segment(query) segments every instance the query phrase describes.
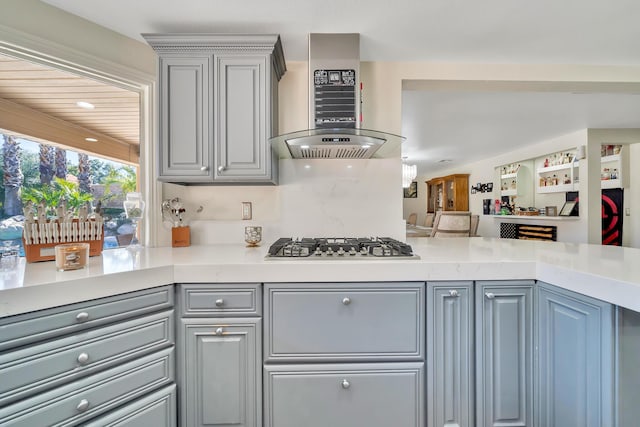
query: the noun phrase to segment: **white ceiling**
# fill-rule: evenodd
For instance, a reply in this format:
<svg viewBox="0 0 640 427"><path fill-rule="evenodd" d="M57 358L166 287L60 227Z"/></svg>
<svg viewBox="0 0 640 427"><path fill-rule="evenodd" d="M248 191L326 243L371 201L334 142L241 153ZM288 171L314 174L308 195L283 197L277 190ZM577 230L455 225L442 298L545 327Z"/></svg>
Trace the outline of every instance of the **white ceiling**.
<svg viewBox="0 0 640 427"><path fill-rule="evenodd" d="M307 0L239 0L226 2L210 0L44 0L50 4L140 41L142 33L167 32L215 32L280 33L287 60L307 60L307 34L314 32L356 32L361 34L361 61L444 61L448 62L576 64L640 66L640 2L636 0L486 0L480 1L466 0L326 0L322 2ZM565 87L540 92L536 87L528 89L464 90L454 88L433 90L411 90L403 92L403 132L408 138L402 150L425 174L494 155L527 144L589 127L640 127L640 96L593 88L582 88L580 96ZM442 159L453 159L451 164L434 163Z"/></svg>

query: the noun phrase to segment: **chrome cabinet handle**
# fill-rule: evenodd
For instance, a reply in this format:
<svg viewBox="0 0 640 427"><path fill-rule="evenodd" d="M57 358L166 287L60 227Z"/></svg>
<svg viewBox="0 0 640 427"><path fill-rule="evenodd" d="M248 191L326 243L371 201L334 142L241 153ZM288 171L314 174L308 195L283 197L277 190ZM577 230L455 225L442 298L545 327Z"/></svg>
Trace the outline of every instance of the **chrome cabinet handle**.
<svg viewBox="0 0 640 427"><path fill-rule="evenodd" d="M203 171L203 172L208 170L208 167L207 166L203 166L199 169L202 171Z"/></svg>
<svg viewBox="0 0 640 427"><path fill-rule="evenodd" d="M88 400L84 399L82 399L78 404L76 407L77 411L80 412L84 412L89 408L90 404Z"/></svg>
<svg viewBox="0 0 640 427"><path fill-rule="evenodd" d="M219 327L215 330L214 335L222 335L223 333L223 328L221 327Z"/></svg>
<svg viewBox="0 0 640 427"><path fill-rule="evenodd" d="M349 305L351 303L351 299L348 297L344 297L342 301L343 305Z"/></svg>
<svg viewBox="0 0 640 427"><path fill-rule="evenodd" d="M78 364L82 365L86 365L87 364L89 360L89 356L88 354L83 352L79 356L78 354L77 360Z"/></svg>
<svg viewBox="0 0 640 427"><path fill-rule="evenodd" d="M226 169L226 167L222 165L218 167L218 171L221 172L225 171Z"/></svg>
<svg viewBox="0 0 640 427"><path fill-rule="evenodd" d="M350 382L345 379L344 378L341 382L341 387L344 389L349 389L350 387Z"/></svg>
<svg viewBox="0 0 640 427"><path fill-rule="evenodd" d="M459 296L459 292L456 290L450 290L449 292L449 296L453 297L457 297Z"/></svg>
<svg viewBox="0 0 640 427"><path fill-rule="evenodd" d="M215 305L218 307L222 307L224 304L224 300L222 299L218 299L215 301Z"/></svg>
<svg viewBox="0 0 640 427"><path fill-rule="evenodd" d="M81 312L76 315L76 321L80 322L84 322L88 320L89 318L89 314L86 312Z"/></svg>
<svg viewBox="0 0 640 427"><path fill-rule="evenodd" d="M489 292L485 294L486 298L490 299L494 299L495 297L495 295L493 293Z"/></svg>

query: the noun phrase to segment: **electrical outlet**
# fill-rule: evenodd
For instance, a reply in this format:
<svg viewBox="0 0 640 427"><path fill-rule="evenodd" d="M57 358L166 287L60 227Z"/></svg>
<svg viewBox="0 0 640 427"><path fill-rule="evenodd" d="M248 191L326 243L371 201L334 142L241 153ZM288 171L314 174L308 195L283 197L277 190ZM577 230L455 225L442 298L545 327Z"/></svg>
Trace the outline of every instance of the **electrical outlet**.
<svg viewBox="0 0 640 427"><path fill-rule="evenodd" d="M248 220L252 219L252 206L251 202L242 202L242 219L244 220Z"/></svg>
<svg viewBox="0 0 640 427"><path fill-rule="evenodd" d="M625 210L625 214L626 216L630 216L630 208L626 208Z"/></svg>

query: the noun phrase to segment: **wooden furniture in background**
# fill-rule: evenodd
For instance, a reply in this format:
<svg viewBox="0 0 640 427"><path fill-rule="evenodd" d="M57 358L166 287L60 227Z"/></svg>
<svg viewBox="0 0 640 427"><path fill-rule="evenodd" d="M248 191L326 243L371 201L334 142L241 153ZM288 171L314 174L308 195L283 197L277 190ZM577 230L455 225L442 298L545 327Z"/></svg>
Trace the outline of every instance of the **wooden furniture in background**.
<svg viewBox="0 0 640 427"><path fill-rule="evenodd" d="M469 199L468 195L469 191L469 174L454 174L446 176L434 178L426 182L427 186L427 212L432 213L440 210L451 211L469 211Z"/></svg>

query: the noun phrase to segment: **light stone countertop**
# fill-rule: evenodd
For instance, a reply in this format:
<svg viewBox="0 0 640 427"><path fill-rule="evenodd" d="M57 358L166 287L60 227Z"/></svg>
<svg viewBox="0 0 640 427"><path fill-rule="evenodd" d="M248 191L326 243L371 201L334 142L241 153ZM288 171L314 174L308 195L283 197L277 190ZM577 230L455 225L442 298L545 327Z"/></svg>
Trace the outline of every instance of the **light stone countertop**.
<svg viewBox="0 0 640 427"><path fill-rule="evenodd" d="M327 282L469 280L538 279L573 291L640 312L640 249L568 243L485 238L466 238L444 239L417 238L407 240L421 260L339 259L334 261L306 260L264 260L268 244L253 249L238 245L193 246L186 248L144 248L136 253L126 249L106 250L101 256L90 258L88 269L74 271L56 272L54 262L26 264L23 258L18 268L9 272L0 272L0 317L6 316L173 283L200 282L233 283L254 282Z"/></svg>

